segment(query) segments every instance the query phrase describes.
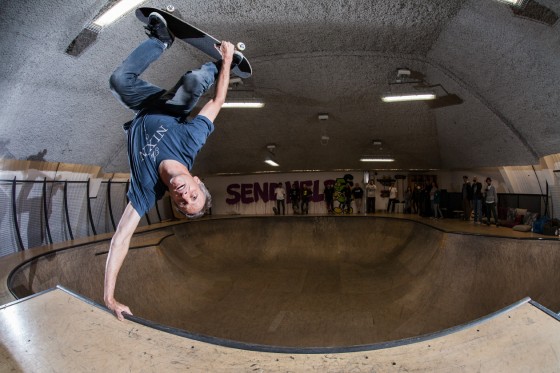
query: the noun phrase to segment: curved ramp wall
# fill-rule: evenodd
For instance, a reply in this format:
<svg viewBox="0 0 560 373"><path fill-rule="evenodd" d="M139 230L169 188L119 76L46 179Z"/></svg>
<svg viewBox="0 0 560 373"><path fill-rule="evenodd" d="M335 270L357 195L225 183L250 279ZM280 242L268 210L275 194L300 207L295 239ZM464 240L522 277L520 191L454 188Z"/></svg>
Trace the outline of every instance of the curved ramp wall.
<svg viewBox="0 0 560 373"><path fill-rule="evenodd" d="M345 346L375 343L413 337L465 323L494 312L527 296L557 312L560 306L560 245L554 241L508 239L446 233L421 223L399 219L364 217L243 217L194 221L136 236L119 277L116 298L130 306L135 315L162 324L202 334L249 343L297 347ZM109 242L103 242L53 253L36 258L17 269L11 278L12 288L19 298L60 284L101 303L104 265Z"/></svg>

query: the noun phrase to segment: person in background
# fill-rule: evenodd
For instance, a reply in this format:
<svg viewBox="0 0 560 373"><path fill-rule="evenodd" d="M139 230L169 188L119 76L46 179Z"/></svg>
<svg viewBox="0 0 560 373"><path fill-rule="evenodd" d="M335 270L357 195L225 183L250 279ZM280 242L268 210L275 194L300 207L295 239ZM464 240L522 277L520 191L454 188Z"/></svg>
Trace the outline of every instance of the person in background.
<svg viewBox="0 0 560 373"><path fill-rule="evenodd" d="M343 213L348 214L349 214L351 210L352 194L352 190L350 184L346 184L343 189L344 202L341 206L342 210Z"/></svg>
<svg viewBox="0 0 560 373"><path fill-rule="evenodd" d="M276 188L275 188L274 192L276 200L276 206L278 214L285 215L285 209L286 209L285 205L286 191L283 186L280 182Z"/></svg>
<svg viewBox="0 0 560 373"><path fill-rule="evenodd" d="M307 184L303 184L303 188L301 191L301 214L308 214L309 207L309 203L312 192Z"/></svg>
<svg viewBox="0 0 560 373"><path fill-rule="evenodd" d="M328 182L326 186L324 191L324 195L326 204L327 213L329 214L333 214L334 212L334 191L335 193L334 185L332 182Z"/></svg>
<svg viewBox="0 0 560 373"><path fill-rule="evenodd" d="M299 214L300 212L300 205L299 207L300 199L300 190L298 185L295 181L290 189L290 190L289 194L291 202L292 208L294 214Z"/></svg>
<svg viewBox="0 0 560 373"><path fill-rule="evenodd" d="M406 191L405 192L405 205L404 212L407 213L411 213L412 211L412 199L413 194L412 190L410 186L408 186Z"/></svg>
<svg viewBox="0 0 560 373"><path fill-rule="evenodd" d="M432 182L432 187L430 191L430 199L434 218L437 219L443 218L443 215L440 208L441 193L436 182Z"/></svg>
<svg viewBox="0 0 560 373"><path fill-rule="evenodd" d="M365 188L366 190L366 213L375 213L375 209L376 193L377 188L373 179L371 179L368 183Z"/></svg>
<svg viewBox="0 0 560 373"><path fill-rule="evenodd" d="M422 190L420 184L416 184L414 187L412 194L412 205L413 213L421 215L421 208L420 210L421 202Z"/></svg>
<svg viewBox="0 0 560 373"><path fill-rule="evenodd" d="M484 198L486 207L486 211L487 219L486 223L489 227L490 223L491 216L493 216L496 227L499 227L499 223L497 211L497 193L495 188L492 184L492 179L489 177L487 177L486 182L487 185L484 192Z"/></svg>
<svg viewBox="0 0 560 373"><path fill-rule="evenodd" d="M472 186L472 204L474 215L474 224L481 224L482 218L482 202L483 198L482 185L481 183L477 181L477 177L474 175Z"/></svg>
<svg viewBox="0 0 560 373"><path fill-rule="evenodd" d="M354 187L352 189L352 196L355 202L354 201L356 208L358 214L361 214L361 209L363 205L363 200L364 190L361 188L359 183L356 183Z"/></svg>
<svg viewBox="0 0 560 373"><path fill-rule="evenodd" d="M472 196L473 192L472 191L472 186L468 179L468 176L463 176L462 195L463 211L464 213L463 220L470 221L470 217L472 212L471 202L473 197Z"/></svg>
<svg viewBox="0 0 560 373"><path fill-rule="evenodd" d="M390 188L389 191L389 199L387 208L387 212L395 212L395 208L396 202L398 195L398 191L395 185L395 183L393 183Z"/></svg>

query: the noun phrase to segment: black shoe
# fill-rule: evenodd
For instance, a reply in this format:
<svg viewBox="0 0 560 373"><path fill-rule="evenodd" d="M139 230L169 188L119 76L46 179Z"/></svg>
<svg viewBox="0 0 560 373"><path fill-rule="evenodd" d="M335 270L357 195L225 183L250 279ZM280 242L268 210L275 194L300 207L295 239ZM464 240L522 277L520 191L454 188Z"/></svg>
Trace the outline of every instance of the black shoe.
<svg viewBox="0 0 560 373"><path fill-rule="evenodd" d="M234 69L237 66L241 63L244 57L240 52L236 51L235 51L233 55L232 64L231 62L230 70ZM214 62L218 70L219 71L220 71L222 64L222 60L220 60L215 62Z"/></svg>
<svg viewBox="0 0 560 373"><path fill-rule="evenodd" d="M158 39L166 45L166 49L170 47L174 41L174 37L172 33L168 30L166 21L162 15L156 12L152 12L148 17L148 25L144 27L147 31L146 34L154 38Z"/></svg>
<svg viewBox="0 0 560 373"><path fill-rule="evenodd" d="M233 55L233 57L231 67L232 69L237 66L241 63L244 57L243 54L237 51L235 51Z"/></svg>

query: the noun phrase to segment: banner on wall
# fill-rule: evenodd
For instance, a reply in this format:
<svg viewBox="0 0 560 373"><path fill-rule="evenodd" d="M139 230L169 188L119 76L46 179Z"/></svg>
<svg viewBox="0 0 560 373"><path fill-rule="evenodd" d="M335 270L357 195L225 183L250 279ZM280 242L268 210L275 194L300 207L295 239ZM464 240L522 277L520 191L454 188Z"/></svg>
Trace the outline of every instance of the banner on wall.
<svg viewBox="0 0 560 373"><path fill-rule="evenodd" d="M280 184L286 191L286 202L289 206L292 202L290 197L292 189L296 188L302 190L306 185L311 191L310 202L316 203L325 201L324 189L331 183L334 187L334 201L335 212L342 212L343 207L346 202L345 188L354 186L354 176L351 174L341 174L339 178L335 175L325 175L325 178L305 179L307 175L301 174L295 174L293 175L284 175L289 180L272 182L268 180L257 180L250 182L231 182L225 185L225 204L229 206L240 205L244 207L257 204L263 204L276 201L275 190ZM316 177L321 174L313 174ZM260 178L264 179L264 177L255 177Z"/></svg>

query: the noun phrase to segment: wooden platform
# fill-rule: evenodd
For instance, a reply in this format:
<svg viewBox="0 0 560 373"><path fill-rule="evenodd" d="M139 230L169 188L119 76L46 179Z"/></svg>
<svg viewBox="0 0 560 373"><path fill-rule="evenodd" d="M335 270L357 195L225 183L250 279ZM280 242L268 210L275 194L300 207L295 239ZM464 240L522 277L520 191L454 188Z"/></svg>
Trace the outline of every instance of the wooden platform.
<svg viewBox="0 0 560 373"><path fill-rule="evenodd" d="M78 372L89 371L112 372L295 372L508 372L558 372L560 368L560 322L527 300L478 322L423 338L386 345L361 346L358 351L338 353L327 350L306 353L305 349L288 353L253 351L210 344L159 331L130 321L120 322L109 313L61 289L55 289L30 298L0 307L0 372Z"/></svg>

